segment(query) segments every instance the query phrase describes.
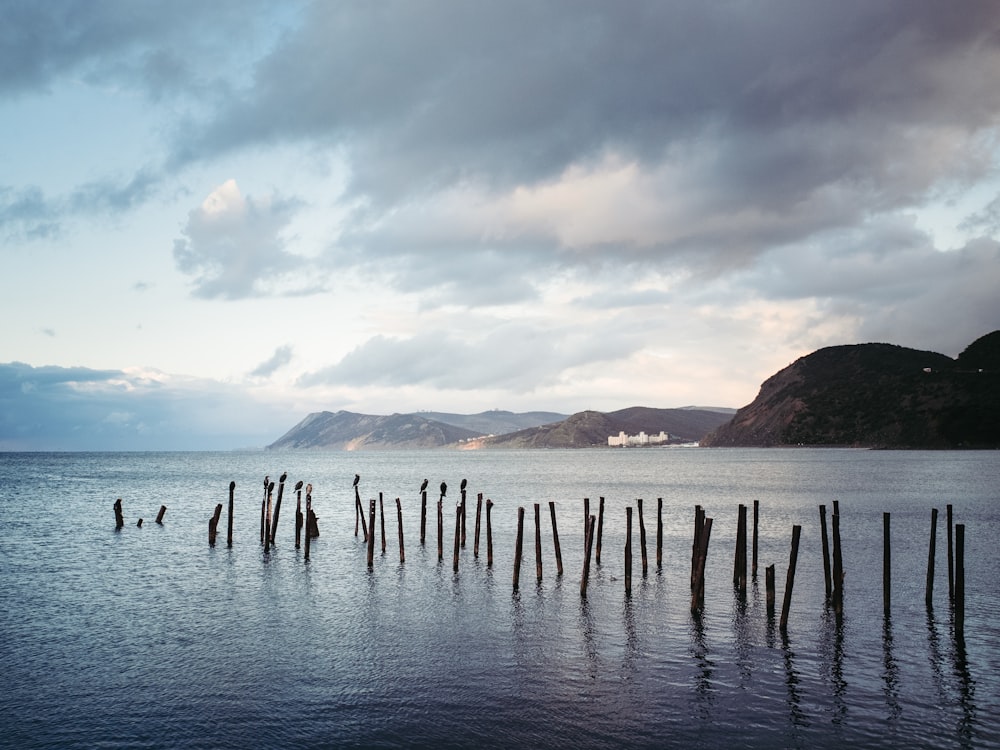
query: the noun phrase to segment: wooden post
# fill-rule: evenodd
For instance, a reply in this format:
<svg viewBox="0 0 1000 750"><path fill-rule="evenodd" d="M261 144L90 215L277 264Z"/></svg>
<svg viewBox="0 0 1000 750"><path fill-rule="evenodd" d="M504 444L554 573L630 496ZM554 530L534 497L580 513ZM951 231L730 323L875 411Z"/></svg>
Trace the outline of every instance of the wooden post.
<svg viewBox="0 0 1000 750"><path fill-rule="evenodd" d="M166 505L161 505L155 521L158 524L162 525L164 515L167 509ZM230 516L232 516L232 493L236 483L232 481L230 491ZM231 529L230 531L230 547L231 545ZM233 523L230 520L230 530Z"/></svg>
<svg viewBox="0 0 1000 750"><path fill-rule="evenodd" d="M747 542L747 506L743 504L738 504L738 519L733 581L741 596L746 596L746 591Z"/></svg>
<svg viewBox="0 0 1000 750"><path fill-rule="evenodd" d="M883 607L885 616L890 613L891 591L891 549L890 526L890 512L883 512Z"/></svg>
<svg viewBox="0 0 1000 750"><path fill-rule="evenodd" d="M264 489L261 508L260 529L260 543L263 545L265 541L265 536L266 532L265 527L265 516L268 492L268 487L270 483L269 476L264 476Z"/></svg>
<svg viewBox="0 0 1000 750"><path fill-rule="evenodd" d="M597 532L595 554L595 561L597 565L601 565L601 556L604 512L604 498L602 495L599 499L599 507L597 527Z"/></svg>
<svg viewBox="0 0 1000 750"><path fill-rule="evenodd" d="M234 513L234 494L236 485L235 481L231 481L229 487L228 510L227 533L227 547L232 547L233 541ZM156 522L161 524L163 515L166 510L166 506L161 506L160 512L157 517Z"/></svg>
<svg viewBox="0 0 1000 750"><path fill-rule="evenodd" d="M928 608L932 607L935 563L936 531L938 512L938 508L933 508L931 515L931 526L925 592L925 602Z"/></svg>
<svg viewBox="0 0 1000 750"><path fill-rule="evenodd" d="M453 567L453 571L457 573L459 569L459 554L461 533L462 511L461 503L456 504L456 520L454 542Z"/></svg>
<svg viewBox="0 0 1000 750"><path fill-rule="evenodd" d="M310 543L312 536L310 528L310 524L312 513L312 502L311 493L312 487L311 483L306 486L306 502L305 525L305 539L304 560L308 561L310 558Z"/></svg>
<svg viewBox="0 0 1000 750"><path fill-rule="evenodd" d="M383 498L383 493L379 491L379 508L381 532L381 552L383 556L386 552L386 544L385 521Z"/></svg>
<svg viewBox="0 0 1000 750"><path fill-rule="evenodd" d="M842 554L840 539L840 517L838 513L834 513L832 517L833 549L833 598L834 610L836 614L841 614L843 610L843 581L844 575L843 571Z"/></svg>
<svg viewBox="0 0 1000 750"><path fill-rule="evenodd" d="M396 501L398 520L398 530L399 544L400 564L405 563L404 539L403 524L403 517L400 498L396 497Z"/></svg>
<svg viewBox="0 0 1000 750"><path fill-rule="evenodd" d="M554 550L557 566L557 575L562 577L563 571L563 565L561 555L561 551L557 528L555 502L549 501L551 519L554 545Z"/></svg>
<svg viewBox="0 0 1000 750"><path fill-rule="evenodd" d="M466 546L466 492L467 480L463 478L460 485L461 501L460 505L461 509L461 547L463 550Z"/></svg>
<svg viewBox="0 0 1000 750"><path fill-rule="evenodd" d="M542 561L541 534L540 527L540 503L534 503L535 537L536 576L538 582L542 582L542 570L543 572Z"/></svg>
<svg viewBox="0 0 1000 750"><path fill-rule="evenodd" d="M275 543L276 533L283 494L284 485L287 478L287 473L283 473L279 479L278 494L272 522L270 529L270 540L272 545Z"/></svg>
<svg viewBox="0 0 1000 750"><path fill-rule="evenodd" d="M519 575L522 555L523 535L523 529L524 507L518 507L517 514L517 528L515 544L515 554L513 574L513 590L517 592L519 584Z"/></svg>
<svg viewBox="0 0 1000 750"><path fill-rule="evenodd" d="M304 519L301 507L301 495L303 483L300 479L296 484L295 488L297 497L296 501L295 530L295 548L300 549L301 534L304 523Z"/></svg>
<svg viewBox="0 0 1000 750"><path fill-rule="evenodd" d="M662 497L657 498L657 526L656 549L657 570L662 570L662 549L663 533L662 510Z"/></svg>
<svg viewBox="0 0 1000 750"><path fill-rule="evenodd" d="M216 507L213 517L209 521L209 528L208 535L209 545L214 547L216 540L218 523L220 519L223 507L220 502Z"/></svg>
<svg viewBox="0 0 1000 750"><path fill-rule="evenodd" d="M626 534L625 553L625 590L626 598L631 598L632 560L632 507L628 506L626 509L627 530Z"/></svg>
<svg viewBox="0 0 1000 750"><path fill-rule="evenodd" d="M122 499L118 498L113 506L116 520L116 530L121 530L124 526L124 522L122 506Z"/></svg>
<svg viewBox="0 0 1000 750"><path fill-rule="evenodd" d="M758 573L758 532L759 510L759 500L754 500L752 542L752 556L751 575L753 580L756 581Z"/></svg>
<svg viewBox="0 0 1000 750"><path fill-rule="evenodd" d="M443 501L444 493L439 498L437 505L437 540L438 562L443 561Z"/></svg>
<svg viewBox="0 0 1000 750"><path fill-rule="evenodd" d="M474 558L478 559L480 540L481 511L482 507L483 494L481 492L477 494L477 499L476 514L474 534Z"/></svg>
<svg viewBox="0 0 1000 750"><path fill-rule="evenodd" d="M274 486L274 482L273 481L269 483L266 498L266 517L264 529L264 544L265 552L268 552L270 548L271 536L270 532L272 517L272 497Z"/></svg>
<svg viewBox="0 0 1000 750"><path fill-rule="evenodd" d="M490 569L493 564L493 546L492 541L491 512L493 504L492 499L487 499L486 504L486 522L487 544L487 565Z"/></svg>
<svg viewBox="0 0 1000 750"><path fill-rule="evenodd" d="M645 530L642 509L642 498L637 499L638 520L640 536L640 545L642 569L642 577L646 579L648 570L647 561L647 552Z"/></svg>
<svg viewBox="0 0 1000 750"><path fill-rule="evenodd" d="M953 604L955 599L954 576L953 526L953 508L951 504L946 504L946 511L947 535L947 553L949 602Z"/></svg>
<svg viewBox="0 0 1000 750"><path fill-rule="evenodd" d="M586 496L583 500L584 506L584 517L583 521L584 537L584 546L586 546L587 541L586 537L588 532L589 514L590 500Z"/></svg>
<svg viewBox="0 0 1000 750"><path fill-rule="evenodd" d="M355 536L357 536L357 521L360 520L361 527L364 541L367 542L368 538L368 526L365 519L365 512L363 504L360 498L358 483L360 480L360 476L356 474L354 488L356 503L355 502L356 516L356 523Z"/></svg>
<svg viewBox="0 0 1000 750"><path fill-rule="evenodd" d="M691 580L691 586L693 592L697 575L697 566L698 552L700 544L700 535L703 529L704 521L704 511L700 505L695 505L695 514L692 549Z"/></svg>
<svg viewBox="0 0 1000 750"><path fill-rule="evenodd" d="M771 564L765 568L766 605L766 609L768 617L773 617L775 605L775 565Z"/></svg>
<svg viewBox="0 0 1000 750"><path fill-rule="evenodd" d="M369 505L369 528L371 531L368 536L367 559L367 564L369 569L373 568L374 556L374 549L375 537L374 532L376 516L376 502L374 498L370 498ZM308 534L307 536L307 551L308 549Z"/></svg>
<svg viewBox="0 0 1000 750"><path fill-rule="evenodd" d="M143 519L141 518L140 517L137 521L137 524L136 524L138 528L141 528L143 523Z"/></svg>
<svg viewBox="0 0 1000 750"><path fill-rule="evenodd" d="M821 530L821 537L826 601L829 602L832 595L832 585L830 563L830 554L826 518L826 506L822 504L819 507Z"/></svg>
<svg viewBox="0 0 1000 750"><path fill-rule="evenodd" d="M782 610L779 625L782 631L786 630L796 569L801 526L794 524L788 570L786 577L786 582L783 600Z"/></svg>
<svg viewBox="0 0 1000 750"><path fill-rule="evenodd" d="M427 481L426 478L420 492L421 498L420 534L420 543L422 547L425 543L426 525L426 516L427 496L426 487Z"/></svg>
<svg viewBox="0 0 1000 750"><path fill-rule="evenodd" d="M692 595L691 607L692 611L700 611L704 604L705 572L709 544L713 519L704 516L704 511L699 510L701 514L702 522L698 537L697 561L695 571L695 580Z"/></svg>
<svg viewBox="0 0 1000 750"><path fill-rule="evenodd" d="M596 516L590 516L585 543L585 553L582 580L581 581L581 597L586 599L586 593L589 575L591 555L596 529Z"/></svg>
<svg viewBox="0 0 1000 750"><path fill-rule="evenodd" d="M954 619L956 636L961 639L964 637L965 583L964 558L965 552L965 524L956 524L954 528L955 534L955 561L954 565L955 581Z"/></svg>

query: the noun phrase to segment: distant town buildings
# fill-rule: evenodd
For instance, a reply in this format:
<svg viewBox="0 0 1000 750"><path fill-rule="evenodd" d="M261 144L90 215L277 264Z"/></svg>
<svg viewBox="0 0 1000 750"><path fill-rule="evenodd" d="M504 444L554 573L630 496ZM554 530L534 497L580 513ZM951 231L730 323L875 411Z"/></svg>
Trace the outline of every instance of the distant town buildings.
<svg viewBox="0 0 1000 750"><path fill-rule="evenodd" d="M608 436L608 445L612 447L626 447L665 444L669 441L670 437L668 433L662 431L657 435L648 435L644 432L640 431L638 435L627 435L623 430L616 436Z"/></svg>

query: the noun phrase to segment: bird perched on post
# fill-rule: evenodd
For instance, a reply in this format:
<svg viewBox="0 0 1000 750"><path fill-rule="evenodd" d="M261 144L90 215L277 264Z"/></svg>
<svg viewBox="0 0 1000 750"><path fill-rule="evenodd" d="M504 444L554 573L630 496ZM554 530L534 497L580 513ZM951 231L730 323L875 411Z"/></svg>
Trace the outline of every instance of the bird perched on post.
<svg viewBox="0 0 1000 750"><path fill-rule="evenodd" d="M464 491L466 489L467 485L467 479L463 478L461 481L460 486L460 490Z"/></svg>
<svg viewBox="0 0 1000 750"><path fill-rule="evenodd" d="M301 489L303 485L303 482L304 481L300 480L296 483L295 488L296 492L297 491Z"/></svg>
<svg viewBox="0 0 1000 750"><path fill-rule="evenodd" d="M440 486L440 492L442 497L446 496L447 487L446 483L442 482Z"/></svg>
<svg viewBox="0 0 1000 750"><path fill-rule="evenodd" d="M422 483L420 487L420 492L424 492L426 489L428 484L428 480L425 478Z"/></svg>
<svg viewBox="0 0 1000 750"><path fill-rule="evenodd" d="M356 474L354 478L353 486L355 486L356 487L359 483L360 479L360 475Z"/></svg>
<svg viewBox="0 0 1000 750"><path fill-rule="evenodd" d="M287 478L287 472L283 472L279 479L279 484L284 484Z"/></svg>

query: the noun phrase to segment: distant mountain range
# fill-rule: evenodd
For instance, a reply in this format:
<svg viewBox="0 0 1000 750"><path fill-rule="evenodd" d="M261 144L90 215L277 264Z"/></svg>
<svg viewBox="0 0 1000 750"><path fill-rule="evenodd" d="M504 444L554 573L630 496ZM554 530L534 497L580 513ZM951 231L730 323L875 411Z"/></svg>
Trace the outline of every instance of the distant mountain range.
<svg viewBox="0 0 1000 750"><path fill-rule="evenodd" d="M497 410L468 415L428 412L383 416L359 414L345 411L312 413L267 448L271 450L377 450L454 447L471 448L501 448L524 447L538 448L607 446L607 438L622 431L628 434L668 432L675 442L694 442L730 418L736 410L718 407L700 408L658 409L635 407L606 414L590 411L569 416L551 412L516 413Z"/></svg>
<svg viewBox="0 0 1000 750"><path fill-rule="evenodd" d="M833 445L893 448L1000 448L1000 330L979 338L955 359L937 353L881 343L827 347L801 358L763 382L757 398L701 442L708 446L758 446Z"/></svg>

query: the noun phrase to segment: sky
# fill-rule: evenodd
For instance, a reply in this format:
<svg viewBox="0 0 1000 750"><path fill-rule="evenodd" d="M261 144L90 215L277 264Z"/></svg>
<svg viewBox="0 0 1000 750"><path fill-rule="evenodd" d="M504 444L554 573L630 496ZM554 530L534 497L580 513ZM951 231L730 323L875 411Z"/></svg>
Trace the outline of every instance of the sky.
<svg viewBox="0 0 1000 750"><path fill-rule="evenodd" d="M996 0L819 0L651 0L361 1L181 0L0 0L0 450L201 450L266 446L314 410L364 413L613 410L627 407L744 406L774 372L823 346L881 341L956 356L975 339L1000 327L1000 8Z"/></svg>

